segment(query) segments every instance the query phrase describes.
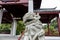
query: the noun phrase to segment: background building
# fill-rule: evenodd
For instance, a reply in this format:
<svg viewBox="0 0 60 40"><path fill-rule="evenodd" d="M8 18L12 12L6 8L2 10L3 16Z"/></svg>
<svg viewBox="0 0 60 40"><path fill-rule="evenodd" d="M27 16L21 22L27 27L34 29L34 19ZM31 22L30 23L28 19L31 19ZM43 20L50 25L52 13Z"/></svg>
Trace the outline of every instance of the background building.
<svg viewBox="0 0 60 40"><path fill-rule="evenodd" d="M9 27L10 30L9 31L7 31L4 33L4 31L3 32L0 32L0 39L3 40L3 37L5 37L6 36L6 38L8 38L8 39L6 39L6 40L8 40L9 38L12 38L15 39L16 38L17 39L17 37L16 37L16 28L17 28L17 23L19 20L22 20L23 15L28 12L28 0L2 0L0 1L0 4L1 5L0 8L1 10L0 10L0 23L1 23L6 26L5 27L7 27L7 28L4 29L7 29L8 27L7 27L7 24L10 25ZM60 36L60 10L59 10L60 8L59 2L60 0L54 0L52 1L52 0L49 0L49 1L47 0L45 1L45 0L33 0L33 4L34 4L34 11L35 13L40 13L41 19L40 19L43 24L46 24L44 28L46 30L46 36L56 36L56 39L59 39L59 37L57 37L57 36ZM51 37L49 37L50 39ZM1 31L2 29L0 30ZM55 38L55 37L52 37ZM16 2L16 1L18 1ZM2 37L2 36L4 36ZM15 36L15 37L14 36ZM47 38L47 37L46 38ZM5 40L5 39L4 40Z"/></svg>

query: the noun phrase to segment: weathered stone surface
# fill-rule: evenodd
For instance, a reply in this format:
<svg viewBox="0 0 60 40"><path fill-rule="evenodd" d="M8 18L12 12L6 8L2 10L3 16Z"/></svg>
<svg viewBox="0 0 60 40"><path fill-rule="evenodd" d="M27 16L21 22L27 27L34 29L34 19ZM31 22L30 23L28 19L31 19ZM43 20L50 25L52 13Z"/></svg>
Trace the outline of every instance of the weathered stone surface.
<svg viewBox="0 0 60 40"><path fill-rule="evenodd" d="M37 13L26 13L23 18L23 22L25 23L26 27L24 34L24 35L21 40L45 40L44 37L44 33L45 33L42 27L43 27L42 24L39 19L40 19L39 13L35 14Z"/></svg>

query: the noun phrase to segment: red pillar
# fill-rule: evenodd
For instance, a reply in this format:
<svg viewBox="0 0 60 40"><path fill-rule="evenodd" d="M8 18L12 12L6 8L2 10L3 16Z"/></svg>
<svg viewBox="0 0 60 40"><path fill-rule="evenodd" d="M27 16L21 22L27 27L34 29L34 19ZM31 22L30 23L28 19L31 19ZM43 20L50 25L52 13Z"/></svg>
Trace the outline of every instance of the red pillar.
<svg viewBox="0 0 60 40"><path fill-rule="evenodd" d="M49 25L49 21L48 24L48 36L50 34Z"/></svg>
<svg viewBox="0 0 60 40"><path fill-rule="evenodd" d="M60 18L58 18L58 27L59 35L60 37Z"/></svg>

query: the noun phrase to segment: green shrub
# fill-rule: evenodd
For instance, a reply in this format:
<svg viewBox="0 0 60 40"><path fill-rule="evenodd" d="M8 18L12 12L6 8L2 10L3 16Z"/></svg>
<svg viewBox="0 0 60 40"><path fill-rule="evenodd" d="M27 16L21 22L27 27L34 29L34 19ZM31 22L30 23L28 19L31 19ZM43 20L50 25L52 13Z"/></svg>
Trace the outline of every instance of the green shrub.
<svg viewBox="0 0 60 40"><path fill-rule="evenodd" d="M17 22L17 26L16 35L19 35L23 30L24 32L25 27L24 22L23 24L23 20L22 22L21 20Z"/></svg>

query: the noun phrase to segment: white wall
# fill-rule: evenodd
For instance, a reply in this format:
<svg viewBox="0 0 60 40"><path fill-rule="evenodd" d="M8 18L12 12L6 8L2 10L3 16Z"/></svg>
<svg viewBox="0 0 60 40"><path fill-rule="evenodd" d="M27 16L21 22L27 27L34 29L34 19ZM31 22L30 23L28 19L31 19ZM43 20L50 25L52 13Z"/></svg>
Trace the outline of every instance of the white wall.
<svg viewBox="0 0 60 40"><path fill-rule="evenodd" d="M57 10L60 10L60 0L42 0L41 8L52 8L57 7Z"/></svg>

